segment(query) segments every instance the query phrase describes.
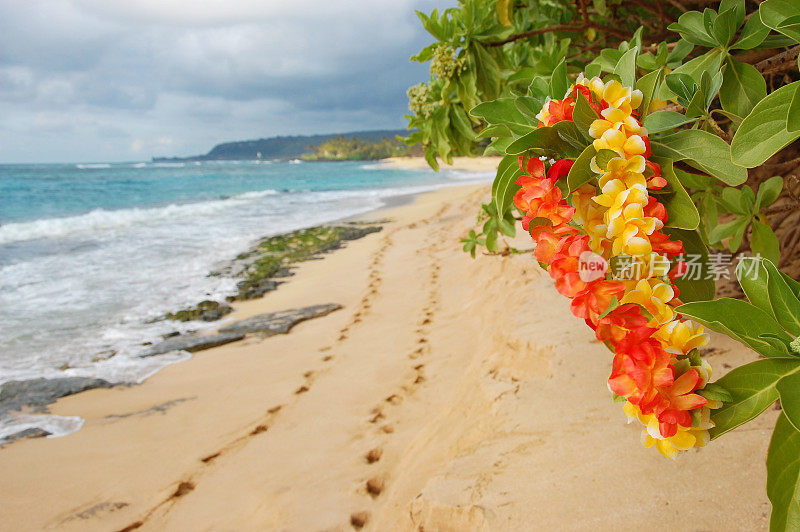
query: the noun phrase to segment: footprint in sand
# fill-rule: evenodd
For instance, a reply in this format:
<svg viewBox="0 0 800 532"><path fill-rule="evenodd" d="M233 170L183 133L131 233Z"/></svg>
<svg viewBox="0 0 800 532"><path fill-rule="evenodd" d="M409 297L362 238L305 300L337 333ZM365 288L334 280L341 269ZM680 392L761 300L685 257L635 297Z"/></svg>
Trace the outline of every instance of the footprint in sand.
<svg viewBox="0 0 800 532"><path fill-rule="evenodd" d="M369 512L364 511L360 512L352 513L350 520L352 526L357 529L361 529L365 526L369 519Z"/></svg>
<svg viewBox="0 0 800 532"><path fill-rule="evenodd" d="M382 448L377 447L370 450L365 456L365 460L370 464L374 463L380 460L382 456L383 452Z"/></svg>

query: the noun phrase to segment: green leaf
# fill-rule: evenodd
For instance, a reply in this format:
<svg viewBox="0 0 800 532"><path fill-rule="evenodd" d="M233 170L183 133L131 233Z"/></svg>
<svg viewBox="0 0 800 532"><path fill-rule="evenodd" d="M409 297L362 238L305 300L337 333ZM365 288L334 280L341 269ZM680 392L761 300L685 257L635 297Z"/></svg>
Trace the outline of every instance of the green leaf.
<svg viewBox="0 0 800 532"><path fill-rule="evenodd" d="M485 100L489 100L497 98L500 93L500 68L494 57L480 44L473 40L471 46L476 67L476 82L477 88L483 95Z"/></svg>
<svg viewBox="0 0 800 532"><path fill-rule="evenodd" d="M511 154L521 154L533 149L540 154L555 154L560 156L570 150L570 145L559 136L558 130L553 127L542 127L533 130L513 141L506 149L506 153Z"/></svg>
<svg viewBox="0 0 800 532"><path fill-rule="evenodd" d="M598 175L590 169L591 159L598 153L593 146L589 145L574 162L567 176L567 188L568 192L572 192L584 184L589 182Z"/></svg>
<svg viewBox="0 0 800 532"><path fill-rule="evenodd" d="M790 133L795 133L800 131L800 87L795 93L790 104L787 116L787 131ZM798 65L800 69L800 57L798 57Z"/></svg>
<svg viewBox="0 0 800 532"><path fill-rule="evenodd" d="M558 133L559 137L567 143L567 148L558 151L552 150L561 157L564 157L573 159L579 156L588 145L592 144L592 140L589 136L587 130L580 129L574 121L565 120L557 123L553 127Z"/></svg>
<svg viewBox="0 0 800 532"><path fill-rule="evenodd" d="M507 126L514 134L523 135L531 131L535 126L530 119L520 112L516 106L514 98L500 98L495 100L482 103L473 108L469 113L474 117L480 118L493 125L497 124Z"/></svg>
<svg viewBox="0 0 800 532"><path fill-rule="evenodd" d="M573 120L580 130L588 131L592 122L600 118L596 111L591 106L583 94L579 92L578 93L573 111Z"/></svg>
<svg viewBox="0 0 800 532"><path fill-rule="evenodd" d="M539 99L529 96L524 96L524 95L516 98L514 103L518 110L529 118L532 124L537 124L539 120L535 117L542 111L543 103Z"/></svg>
<svg viewBox="0 0 800 532"><path fill-rule="evenodd" d="M497 244L498 234L497 230L493 230L486 234L486 248L491 252L496 252L498 249Z"/></svg>
<svg viewBox="0 0 800 532"><path fill-rule="evenodd" d="M769 274L764 266L763 261L754 257L742 257L736 267L735 272L740 285L751 304L772 315L772 307L767 283Z"/></svg>
<svg viewBox="0 0 800 532"><path fill-rule="evenodd" d="M636 86L643 94L642 102L639 108L642 116L644 116L648 113L651 103L658 92L660 85L664 75L664 69L658 69L643 76L637 81Z"/></svg>
<svg viewBox="0 0 800 532"><path fill-rule="evenodd" d="M712 419L716 426L709 431L712 439L716 438L755 418L778 399L778 392L776 388L778 381L786 375L800 372L800 360L793 358L772 358L758 360L736 368L714 383L729 391L732 397L731 401L726 401L720 409L712 411Z"/></svg>
<svg viewBox="0 0 800 532"><path fill-rule="evenodd" d="M668 159L663 160L655 158L654 161L660 165L662 170L662 175L668 184L660 193L658 199L667 208L668 220L665 226L690 230L698 229L700 218L697 208L679 180L674 171L672 161Z"/></svg>
<svg viewBox="0 0 800 532"><path fill-rule="evenodd" d="M682 130L670 135L662 137L657 141L651 141L653 155L676 160L686 160L689 165L715 177L728 185L735 186L745 182L747 178L747 170L731 162L730 148L726 142L716 135L700 130Z"/></svg>
<svg viewBox="0 0 800 532"><path fill-rule="evenodd" d="M519 188L516 184L516 180L522 173L519 167L518 161L518 157L508 155L502 159L498 166L497 173L492 185L492 192L493 202L499 216L503 215L511 205L513 200L514 195Z"/></svg>
<svg viewBox="0 0 800 532"><path fill-rule="evenodd" d="M790 286L785 280L774 264L769 260L763 260L762 263L768 274L767 283L772 313L782 327L795 337L800 336L800 301Z"/></svg>
<svg viewBox="0 0 800 532"><path fill-rule="evenodd" d="M768 0L761 3L759 7L760 18L764 24L778 32L783 34L792 39L796 42L800 43L800 14L800 1L796 0Z"/></svg>
<svg viewBox="0 0 800 532"><path fill-rule="evenodd" d="M703 72L715 73L719 71L725 56L719 49L714 49L706 53L685 63L674 70L673 74L678 73L688 74L699 86ZM670 95L669 90L665 91L662 85L662 93L660 97L667 100Z"/></svg>
<svg viewBox="0 0 800 532"><path fill-rule="evenodd" d="M638 52L638 48L632 48L624 53L615 66L613 73L619 76L622 84L628 87L634 87L636 76L636 59Z"/></svg>
<svg viewBox="0 0 800 532"><path fill-rule="evenodd" d="M714 47L716 43L709 34L701 13L696 11L690 11L681 15L677 22L669 25L668 29L677 32L687 41L695 45L700 45L708 47Z"/></svg>
<svg viewBox="0 0 800 532"><path fill-rule="evenodd" d="M733 395L724 387L716 383L707 383L703 389L695 391L697 394L709 400L728 402L733 401Z"/></svg>
<svg viewBox="0 0 800 532"><path fill-rule="evenodd" d="M727 47L740 25L738 21L738 16L739 10L735 8L724 11L720 8L719 14L714 21L712 28L713 35L718 44L723 48ZM743 8L741 12L743 13Z"/></svg>
<svg viewBox="0 0 800 532"><path fill-rule="evenodd" d="M715 282L713 276L708 276L708 251L698 232L671 227L664 227L663 232L669 236L671 240L679 240L683 242L686 256L699 256L699 264L704 265L701 272L694 272L690 271L682 277L677 278L673 281L680 291L680 299L685 303L712 300L715 294Z"/></svg>
<svg viewBox="0 0 800 532"><path fill-rule="evenodd" d="M772 512L770 518L770 532L797 531L800 527L800 434L782 411L777 421L770 443L767 459L767 494L772 506Z"/></svg>
<svg viewBox="0 0 800 532"><path fill-rule="evenodd" d="M475 141L475 133L472 128L472 125L464 110L461 106L452 106L450 109L450 114L451 122L459 133L471 141Z"/></svg>
<svg viewBox="0 0 800 532"><path fill-rule="evenodd" d="M762 23L760 16L755 15L750 17L746 23L741 33L739 38L731 48L736 49L748 50L757 47L762 43L769 33L770 29Z"/></svg>
<svg viewBox="0 0 800 532"><path fill-rule="evenodd" d="M800 82L795 82L777 89L759 102L742 122L735 134L731 146L732 157L735 163L750 169L760 165L773 155L795 140L800 137L800 131L791 132L787 131L787 120L789 109L796 92L800 86Z"/></svg>
<svg viewBox="0 0 800 532"><path fill-rule="evenodd" d="M665 76L665 83L674 94L686 102L691 101L698 89L698 84L690 75L682 73L672 73Z"/></svg>
<svg viewBox="0 0 800 532"><path fill-rule="evenodd" d="M498 221L498 229L505 235L510 237L514 237L516 233L515 225L513 221L509 221L508 219L503 218Z"/></svg>
<svg viewBox="0 0 800 532"><path fill-rule="evenodd" d="M681 126L694 121L694 118L688 118L684 115L674 111L665 110L655 112L647 115L644 121L644 125L650 134L652 134L674 129Z"/></svg>
<svg viewBox="0 0 800 532"><path fill-rule="evenodd" d="M569 89L569 82L567 77L565 60L563 58L553 70L550 81L550 96L554 99L563 99Z"/></svg>
<svg viewBox="0 0 800 532"><path fill-rule="evenodd" d="M761 337L762 334L771 334L788 342L794 339L786 333L773 317L754 305L739 300L728 298L722 298L712 301L704 301L687 303L675 309L681 314L696 320L713 330L723 333L743 343L765 357L787 357L788 350L784 345L783 349L777 347L776 342L771 342Z"/></svg>
<svg viewBox="0 0 800 532"><path fill-rule="evenodd" d="M729 57L727 61L727 66L724 72L723 83L719 92L720 102L724 110L740 116L747 116L756 104L767 96L766 83L763 76L751 65L741 62Z"/></svg>
<svg viewBox="0 0 800 532"><path fill-rule="evenodd" d="M754 208L754 212L758 212L765 207L777 200L781 192L783 185L783 178L780 176L774 176L761 183L759 187Z"/></svg>
<svg viewBox="0 0 800 532"><path fill-rule="evenodd" d="M776 386L780 398L783 411L796 430L800 425L800 373L792 373L785 376L779 380Z"/></svg>
<svg viewBox="0 0 800 532"><path fill-rule="evenodd" d="M753 252L774 262L778 262L780 258L780 250L779 241L777 237L770 226L754 219L752 223L752 229L751 248Z"/></svg>
<svg viewBox="0 0 800 532"><path fill-rule="evenodd" d="M709 232L708 236L710 244L715 244L727 238L731 237L739 231L742 231L748 225L750 218L738 218L734 220L714 227Z"/></svg>
<svg viewBox="0 0 800 532"><path fill-rule="evenodd" d="M511 130L505 125L498 124L489 126L483 129L476 135L476 139L488 138L497 137L513 137Z"/></svg>

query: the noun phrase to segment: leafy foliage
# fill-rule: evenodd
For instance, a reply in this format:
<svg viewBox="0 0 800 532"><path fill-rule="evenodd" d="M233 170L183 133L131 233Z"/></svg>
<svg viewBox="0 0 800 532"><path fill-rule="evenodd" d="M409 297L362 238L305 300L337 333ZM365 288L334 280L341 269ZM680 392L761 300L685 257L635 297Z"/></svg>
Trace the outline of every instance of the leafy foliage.
<svg viewBox="0 0 800 532"><path fill-rule="evenodd" d="M520 212L513 204L520 174L517 160L565 158L575 162L558 184L565 199L583 185L599 183L593 161L607 161L610 156L587 133L600 118L590 101L571 89L580 73L638 89L643 94L636 118L646 126L652 158L660 167L666 185L653 193L668 213L663 233L682 242L685 251L707 258L709 246L739 254L749 249L757 257L741 262L736 276L749 301L726 298L714 300L714 280L674 280L684 303L677 311L738 340L766 358L735 369L702 391L708 399L724 403L713 415L715 438L756 417L777 399L783 407L768 454L768 495L773 504L772 530L787 530L800 528L800 373L800 285L777 268L784 253L770 217L787 206L775 206L781 197L797 198L787 189L800 133L800 0L767 0L748 12L745 0L722 0L691 10L680 9L681 3L600 1L460 0L458 8L419 17L435 41L411 60L432 62L430 80L411 89L409 127L417 129L404 140L422 145L432 168L456 155L496 154L502 156L492 188L492 201L482 206L480 232L472 230L463 247L474 257L480 245L497 252L500 235L514 235L514 220ZM568 115L551 121L544 116L552 100L559 100L575 98ZM601 317L620 304L615 300Z"/></svg>

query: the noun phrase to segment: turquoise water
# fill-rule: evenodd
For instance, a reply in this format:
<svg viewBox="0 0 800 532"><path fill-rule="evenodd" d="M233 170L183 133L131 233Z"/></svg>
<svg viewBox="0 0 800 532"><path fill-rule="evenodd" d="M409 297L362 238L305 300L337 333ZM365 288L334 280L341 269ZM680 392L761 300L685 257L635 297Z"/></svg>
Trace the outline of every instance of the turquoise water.
<svg viewBox="0 0 800 532"><path fill-rule="evenodd" d="M137 357L145 350L141 342L158 340L165 332L209 325L195 323L186 325L154 320L165 313L207 298L220 299L234 291L235 280L206 275L249 247L257 238L338 219L380 207L388 197L455 184L486 180L491 176L466 173L392 169L378 163L233 162L54 165L0 165L0 382L44 376L91 375L114 381L139 381L166 364L184 357L182 353L144 359Z"/></svg>
<svg viewBox="0 0 800 532"><path fill-rule="evenodd" d="M139 358L147 348L142 342L157 342L164 333L217 327L215 323L179 323L157 319L166 313L208 298L220 300L235 291L236 279L207 276L261 237L327 222L382 207L389 197L463 183L487 181L492 175L460 172L390 169L380 164L346 163L254 162L152 163L64 165L0 165L0 382L40 377L95 376L114 382L140 382L166 365L189 358L187 353L172 353L155 357ZM13 429L7 420L0 420L0 434Z"/></svg>

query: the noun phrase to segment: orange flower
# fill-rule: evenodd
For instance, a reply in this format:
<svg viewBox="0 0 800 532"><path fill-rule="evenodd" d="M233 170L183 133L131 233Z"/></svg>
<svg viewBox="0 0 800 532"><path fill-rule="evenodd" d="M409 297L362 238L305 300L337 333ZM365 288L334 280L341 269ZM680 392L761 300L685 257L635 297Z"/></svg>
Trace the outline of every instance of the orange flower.
<svg viewBox="0 0 800 532"><path fill-rule="evenodd" d="M581 280L579 273L579 256L585 251L591 251L588 242L589 237L585 235L575 235L562 238L551 258L549 271L550 275L555 281L556 289L563 295L569 298L573 298L580 292L586 289L587 283Z"/></svg>
<svg viewBox="0 0 800 532"><path fill-rule="evenodd" d="M549 127L561 121L568 120L573 120L574 99L570 96L562 100L550 100L546 102L540 113L536 117L541 123L536 127Z"/></svg>
<svg viewBox="0 0 800 532"><path fill-rule="evenodd" d="M596 280L588 283L585 289L574 297L571 306L571 311L576 317L583 318L591 328L597 323L600 315L608 308L614 297L621 298L625 290L625 283L621 281Z"/></svg>
<svg viewBox="0 0 800 532"><path fill-rule="evenodd" d="M559 243L564 237L578 234L578 229L568 225L565 224L554 227L547 225L540 225L529 230L532 238L536 244L534 255L539 262L546 263L550 262L559 245Z"/></svg>
<svg viewBox="0 0 800 532"><path fill-rule="evenodd" d="M703 397L694 393L702 385L703 380L697 370L692 368L676 379L671 385L658 390L663 402L664 406L656 411L661 435L668 438L675 435L678 429L677 424L688 428L693 423L689 411L705 405L708 401Z"/></svg>
<svg viewBox="0 0 800 532"><path fill-rule="evenodd" d="M614 343L621 341L631 330L641 328L646 326L648 319L642 315L639 306L635 304L626 304L618 307L612 311L606 316L598 321L596 328L596 337L602 341L610 341Z"/></svg>
<svg viewBox="0 0 800 532"><path fill-rule="evenodd" d="M662 347L659 341L651 337L655 329L643 327L631 331L615 345L616 354L608 382L609 387L615 394L627 398L631 403L640 407L643 413L648 414L662 406L657 388L673 385L675 372L670 364L670 356Z"/></svg>

